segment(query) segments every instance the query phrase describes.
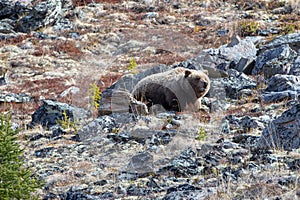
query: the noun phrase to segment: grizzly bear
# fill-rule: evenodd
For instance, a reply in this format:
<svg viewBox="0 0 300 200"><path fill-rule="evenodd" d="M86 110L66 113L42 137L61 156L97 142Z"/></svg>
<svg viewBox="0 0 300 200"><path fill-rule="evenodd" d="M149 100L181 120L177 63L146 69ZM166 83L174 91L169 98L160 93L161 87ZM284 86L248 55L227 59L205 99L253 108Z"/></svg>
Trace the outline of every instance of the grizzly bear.
<svg viewBox="0 0 300 200"><path fill-rule="evenodd" d="M146 104L149 110L151 106L159 104L166 110L171 111L175 111L179 112L184 111L199 111L201 108L201 98L206 95L210 88L210 80L206 73L202 71L193 70L180 67L169 70L168 71L151 75L143 79L137 83L132 92L134 98Z"/></svg>

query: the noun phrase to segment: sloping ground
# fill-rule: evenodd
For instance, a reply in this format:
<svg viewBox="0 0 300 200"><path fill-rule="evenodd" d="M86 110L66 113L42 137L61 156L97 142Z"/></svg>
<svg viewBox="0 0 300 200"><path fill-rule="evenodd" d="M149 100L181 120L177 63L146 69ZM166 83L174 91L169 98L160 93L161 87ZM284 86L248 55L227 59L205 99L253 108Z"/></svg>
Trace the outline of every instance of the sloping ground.
<svg viewBox="0 0 300 200"><path fill-rule="evenodd" d="M239 3L207 2L196 1L192 2L158 2L151 4L128 1L110 4L106 2L84 6L71 7L72 3L66 1L63 5L63 17L58 19L54 26L43 27L36 30L37 32L22 33L3 29L14 33L2 34L1 47L1 59L3 71L7 71L7 81L11 83L0 87L2 92L9 93L26 93L36 99L48 98L57 99L64 90L72 86L80 87L80 93L74 96L74 105L83 106L87 103L82 101L90 84L95 81L99 81L111 83L116 80L106 81L116 74L130 73L127 69L131 58L136 59L138 71L161 64L172 64L194 57L203 49L217 47L230 41L231 36L236 35L266 34L272 37L277 34L284 33L285 29L297 30L299 23L299 17L297 8L295 8L296 2L292 3L292 11L287 5L280 3L260 3L253 1ZM52 78L56 86L48 85ZM30 85L32 81L36 81L34 86ZM5 12L1 18L6 18ZM79 5L79 1L75 1L76 5Z"/></svg>
<svg viewBox="0 0 300 200"><path fill-rule="evenodd" d="M181 198L202 199L259 199L268 198L299 199L299 148L286 150L271 145L271 149L257 148L256 143L266 147L260 136L264 132L266 140L280 138L283 142L281 148L288 142L285 135L274 136L270 130L288 131L291 123L297 131L298 109L297 104L298 81L288 77L277 77L271 81L265 81L279 68L289 66L295 70L293 76L298 77L299 41L285 42L290 45L280 49L264 45L277 36L299 31L300 12L298 1L281 2L265 1L98 1L48 1L0 1L1 36L0 34L0 111L10 110L13 115L13 121L24 129L20 134L20 140L25 149L27 165L32 167L37 175L46 181L46 186L40 192L42 199L177 199ZM93 118L86 119L78 125L77 130L53 127L49 130L39 125L33 128L26 127L32 119L32 114L43 104L42 100L50 99L91 110L90 101L90 92L91 84L96 83L102 92L125 74L137 74L160 64L174 65L192 58L197 58L202 49L210 49L209 63L226 72L228 77L214 81L222 84L221 90L223 104L210 113L210 121L203 122L201 115L188 113L166 113L139 117L126 113L98 117L97 112L93 109ZM243 38L249 35L262 37L253 40L259 41L255 48L262 46L275 53L280 59L270 58L272 64L265 64L271 56L262 48L258 53L259 59L255 57L256 66L248 65L259 71L258 75L241 75L231 69L230 64L235 55L226 55L227 51L244 54L248 49L229 49L219 46L229 44L234 46L237 42L231 37L239 34ZM48 8L44 17L38 18L42 11L35 14L34 9L44 2L54 7L44 5L40 8ZM209 106L215 99L211 96L204 105ZM295 135L293 144L297 147L299 135ZM22 8L12 6L14 2L21 2ZM129 66L132 59L137 62L137 66ZM269 71L268 66L277 66ZM28 22L26 16L32 16ZM280 36L277 41L282 44ZM228 63L221 66L219 62ZM261 66L265 71L261 74Z"/></svg>

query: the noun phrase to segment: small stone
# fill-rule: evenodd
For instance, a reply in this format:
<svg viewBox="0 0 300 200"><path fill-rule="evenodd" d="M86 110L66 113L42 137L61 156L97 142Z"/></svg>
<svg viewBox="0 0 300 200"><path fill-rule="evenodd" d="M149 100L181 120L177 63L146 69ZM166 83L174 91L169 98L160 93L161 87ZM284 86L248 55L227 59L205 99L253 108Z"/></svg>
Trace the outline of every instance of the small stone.
<svg viewBox="0 0 300 200"><path fill-rule="evenodd" d="M146 152L142 152L144 153L140 153L132 157L128 165L127 166L127 172L138 173L146 173L153 172L153 157L150 153Z"/></svg>
<svg viewBox="0 0 300 200"><path fill-rule="evenodd" d="M46 148L45 148L38 150L35 151L34 154L36 157L44 158L52 154L52 153L54 149L53 147L48 147Z"/></svg>

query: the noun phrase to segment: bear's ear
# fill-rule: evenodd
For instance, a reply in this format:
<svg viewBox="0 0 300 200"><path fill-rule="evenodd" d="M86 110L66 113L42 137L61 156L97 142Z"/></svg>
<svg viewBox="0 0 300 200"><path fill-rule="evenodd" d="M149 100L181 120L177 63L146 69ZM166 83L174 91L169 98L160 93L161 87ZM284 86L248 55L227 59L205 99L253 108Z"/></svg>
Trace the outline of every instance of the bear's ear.
<svg viewBox="0 0 300 200"><path fill-rule="evenodd" d="M185 76L183 77L187 78L192 72L189 70L185 70Z"/></svg>

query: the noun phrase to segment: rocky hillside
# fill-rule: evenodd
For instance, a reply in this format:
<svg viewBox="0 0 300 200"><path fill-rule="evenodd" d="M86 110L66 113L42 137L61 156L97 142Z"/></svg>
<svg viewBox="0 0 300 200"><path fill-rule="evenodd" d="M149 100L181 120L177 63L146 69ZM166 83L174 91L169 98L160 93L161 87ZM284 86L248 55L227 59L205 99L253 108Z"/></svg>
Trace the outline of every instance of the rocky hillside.
<svg viewBox="0 0 300 200"><path fill-rule="evenodd" d="M75 0L0 0L0 112L10 112L15 126L22 129L19 136L20 142L25 151L26 165L32 168L35 174L47 184L38 191L41 199L234 199L300 199L300 106L298 97L300 93L300 1L259 1L253 0L233 1L171 1ZM149 114L129 113L116 107L124 92L130 93L137 82L150 75L172 69L177 67L208 71L211 82L210 92L202 101L204 109L199 113L182 112L178 113L153 109ZM102 93L100 101L95 94L98 87Z"/></svg>

